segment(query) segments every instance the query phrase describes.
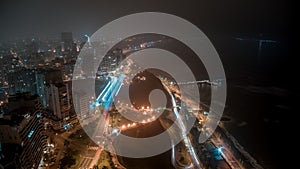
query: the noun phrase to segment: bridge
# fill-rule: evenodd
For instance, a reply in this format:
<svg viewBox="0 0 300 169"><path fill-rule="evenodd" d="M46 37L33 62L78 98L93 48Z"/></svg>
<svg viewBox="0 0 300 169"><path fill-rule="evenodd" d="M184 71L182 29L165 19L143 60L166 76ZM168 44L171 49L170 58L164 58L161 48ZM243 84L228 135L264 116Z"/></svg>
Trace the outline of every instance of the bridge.
<svg viewBox="0 0 300 169"><path fill-rule="evenodd" d="M112 76L109 78L111 78L97 98L95 104L97 106L103 105L104 107L104 109L108 109L112 104L114 100L114 98L118 93L122 85L122 82L124 78L124 75L121 75L117 77Z"/></svg>
<svg viewBox="0 0 300 169"><path fill-rule="evenodd" d="M218 80L211 81L207 80L194 81L180 82L176 83L179 85L184 85L199 84L209 84L209 85L221 87L222 85L222 79L218 79Z"/></svg>
<svg viewBox="0 0 300 169"><path fill-rule="evenodd" d="M108 119L107 118L109 108L112 106L114 99L114 98L118 93L122 85L122 82L124 78L124 75L119 75L118 77L112 76L110 77L110 81L107 83L102 91L96 99L94 103L91 104L91 108L102 106L103 106L103 113L99 116L102 116L102 118L97 119L95 130L93 134L93 138L99 141L97 141L98 146L102 141L106 140L105 139L104 135L106 134L107 130ZM94 116L97 117L98 115Z"/></svg>

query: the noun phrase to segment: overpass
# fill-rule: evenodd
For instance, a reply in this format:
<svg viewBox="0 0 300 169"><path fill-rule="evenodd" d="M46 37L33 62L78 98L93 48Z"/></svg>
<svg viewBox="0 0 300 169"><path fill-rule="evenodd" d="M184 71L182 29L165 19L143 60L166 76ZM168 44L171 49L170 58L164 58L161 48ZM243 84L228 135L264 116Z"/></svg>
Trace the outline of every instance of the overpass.
<svg viewBox="0 0 300 169"><path fill-rule="evenodd" d="M97 107L99 106L103 106L103 113L99 115L103 117L101 118L96 121L96 129L93 134L93 138L97 140L97 144L100 144L105 138L104 136L107 131L107 120L108 110L112 105L115 97L118 93L122 85L123 79L124 79L124 75L120 75L117 77L113 76L109 77L111 78L109 82L106 85L103 90L99 95L93 104L94 105Z"/></svg>
<svg viewBox="0 0 300 169"><path fill-rule="evenodd" d="M121 75L117 77L112 76L110 77L111 79L107 84L99 95L96 100L96 106L104 105L104 109L108 109L112 104L114 100L114 98L118 93L122 85L122 82L124 78L124 75Z"/></svg>

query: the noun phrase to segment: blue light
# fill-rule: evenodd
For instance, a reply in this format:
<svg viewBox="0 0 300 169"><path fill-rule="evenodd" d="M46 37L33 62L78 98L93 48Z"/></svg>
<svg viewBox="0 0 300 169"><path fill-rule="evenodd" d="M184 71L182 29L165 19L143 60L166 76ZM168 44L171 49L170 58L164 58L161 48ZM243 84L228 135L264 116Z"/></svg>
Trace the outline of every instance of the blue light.
<svg viewBox="0 0 300 169"><path fill-rule="evenodd" d="M31 130L28 135L28 138L31 138L34 132L34 130Z"/></svg>
<svg viewBox="0 0 300 169"><path fill-rule="evenodd" d="M69 127L69 122L68 124L64 124L63 127L66 131Z"/></svg>
<svg viewBox="0 0 300 169"><path fill-rule="evenodd" d="M96 100L99 101L101 101L99 100L103 97L102 96L110 86L112 81L114 80L110 80L103 90L102 91Z"/></svg>
<svg viewBox="0 0 300 169"><path fill-rule="evenodd" d="M217 148L218 153L222 153L222 148L224 147L221 147Z"/></svg>
<svg viewBox="0 0 300 169"><path fill-rule="evenodd" d="M39 113L35 115L37 116L35 117L40 118L41 117L41 113Z"/></svg>

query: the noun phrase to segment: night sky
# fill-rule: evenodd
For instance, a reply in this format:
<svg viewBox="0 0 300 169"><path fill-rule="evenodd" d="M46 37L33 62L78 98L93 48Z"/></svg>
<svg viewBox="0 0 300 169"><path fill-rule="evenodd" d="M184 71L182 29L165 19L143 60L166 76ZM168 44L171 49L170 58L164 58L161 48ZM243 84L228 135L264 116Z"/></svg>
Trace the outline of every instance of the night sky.
<svg viewBox="0 0 300 169"><path fill-rule="evenodd" d="M283 37L288 31L288 21L289 2L282 0L254 0L242 1L232 0L220 1L214 0L208 1L198 0L194 1L172 0L133 0L129 1L117 0L99 0L95 1L77 0L46 0L22 1L2 0L0 3L0 19L1 23L0 32L0 42L9 39L39 37L43 38L52 37L59 37L59 33L63 31L72 31L76 37L81 37L85 34L91 34L105 24L121 16L138 12L153 11L169 13L185 18L196 25L207 34L236 34L261 33L280 36Z"/></svg>

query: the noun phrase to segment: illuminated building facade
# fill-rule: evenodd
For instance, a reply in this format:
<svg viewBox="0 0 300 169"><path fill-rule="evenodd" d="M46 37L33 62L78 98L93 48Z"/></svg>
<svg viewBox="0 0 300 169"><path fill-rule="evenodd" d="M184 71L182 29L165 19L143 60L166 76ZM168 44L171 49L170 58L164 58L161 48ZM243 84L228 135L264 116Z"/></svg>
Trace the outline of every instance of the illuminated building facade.
<svg viewBox="0 0 300 169"><path fill-rule="evenodd" d="M0 132L1 156L0 163L6 168L29 169L34 169L38 168L38 166L45 150L46 150L46 145L47 137L45 134L44 126L42 118L42 106L38 96L34 96L27 94L18 95L18 96L10 98L8 106L9 108L8 113L4 114L2 118L0 118Z"/></svg>

